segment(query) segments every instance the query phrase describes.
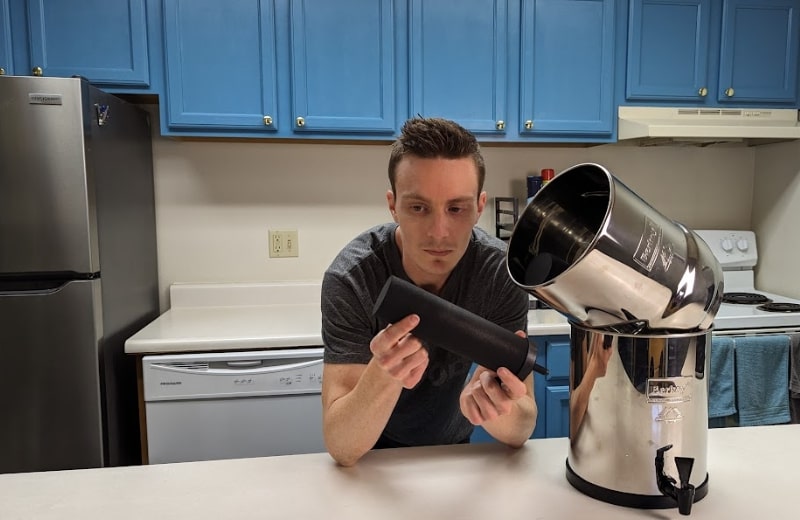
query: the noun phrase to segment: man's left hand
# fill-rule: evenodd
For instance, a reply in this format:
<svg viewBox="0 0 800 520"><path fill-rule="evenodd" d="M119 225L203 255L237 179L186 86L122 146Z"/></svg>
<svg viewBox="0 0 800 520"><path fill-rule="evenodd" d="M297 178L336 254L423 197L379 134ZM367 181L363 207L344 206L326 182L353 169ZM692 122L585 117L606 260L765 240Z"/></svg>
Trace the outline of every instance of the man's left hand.
<svg viewBox="0 0 800 520"><path fill-rule="evenodd" d="M462 391L460 398L460 406L462 414L474 425L480 425L487 421L510 414L516 401L527 394L527 388L524 382L517 378L509 369L502 367L495 372L484 367L479 366L468 383Z"/></svg>

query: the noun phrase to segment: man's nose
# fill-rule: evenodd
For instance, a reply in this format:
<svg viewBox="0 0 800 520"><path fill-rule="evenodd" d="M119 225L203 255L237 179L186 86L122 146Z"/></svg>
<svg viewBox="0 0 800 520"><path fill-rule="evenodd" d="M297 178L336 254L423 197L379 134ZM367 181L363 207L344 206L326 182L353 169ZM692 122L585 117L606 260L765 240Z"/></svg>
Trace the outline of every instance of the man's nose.
<svg viewBox="0 0 800 520"><path fill-rule="evenodd" d="M429 232L430 236L437 239L446 238L449 234L449 220L446 212L437 212L433 214Z"/></svg>

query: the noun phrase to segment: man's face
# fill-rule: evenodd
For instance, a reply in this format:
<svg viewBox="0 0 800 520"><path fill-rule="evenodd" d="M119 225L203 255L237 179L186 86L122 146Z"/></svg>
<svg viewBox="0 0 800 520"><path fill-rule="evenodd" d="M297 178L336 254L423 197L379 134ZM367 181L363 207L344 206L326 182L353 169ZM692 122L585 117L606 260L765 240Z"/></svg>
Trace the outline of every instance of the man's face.
<svg viewBox="0 0 800 520"><path fill-rule="evenodd" d="M395 183L396 195L389 191L387 197L391 213L398 224L397 241L401 251L403 265L410 278L417 284L438 291L463 255L470 240L473 226L477 223L486 203L486 192L478 193L478 177L477 168L471 158L449 159L408 156L398 162Z"/></svg>

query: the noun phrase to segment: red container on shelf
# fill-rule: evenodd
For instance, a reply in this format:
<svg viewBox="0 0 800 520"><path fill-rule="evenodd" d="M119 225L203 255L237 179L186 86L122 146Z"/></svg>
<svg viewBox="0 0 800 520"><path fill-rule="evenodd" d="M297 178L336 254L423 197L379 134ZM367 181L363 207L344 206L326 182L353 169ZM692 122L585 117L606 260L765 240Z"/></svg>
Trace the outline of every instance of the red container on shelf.
<svg viewBox="0 0 800 520"><path fill-rule="evenodd" d="M542 169L541 172L542 186L544 186L555 177L555 173L553 169L546 168L548 169Z"/></svg>

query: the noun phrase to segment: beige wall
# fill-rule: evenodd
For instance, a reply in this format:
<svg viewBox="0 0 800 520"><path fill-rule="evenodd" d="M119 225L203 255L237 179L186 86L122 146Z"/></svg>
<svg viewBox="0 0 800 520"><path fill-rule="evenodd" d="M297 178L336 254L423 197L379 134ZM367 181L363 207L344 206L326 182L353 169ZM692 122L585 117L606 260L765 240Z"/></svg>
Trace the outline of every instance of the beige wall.
<svg viewBox="0 0 800 520"><path fill-rule="evenodd" d="M756 286L763 290L800 299L800 275L797 270L800 265L800 141L762 147L757 150L754 182L753 229L757 232L759 252L759 263L756 274Z"/></svg>
<svg viewBox="0 0 800 520"><path fill-rule="evenodd" d="M159 267L162 308L168 307L167 287L174 282L217 282L318 279L339 249L358 232L389 219L385 200L388 145L293 144L249 142L184 141L155 137L154 148L158 233ZM577 163L590 161L603 164L648 202L669 217L695 228L750 228L755 152L753 148L642 147L615 145L583 148L485 146L488 175L485 187L490 197L514 195L524 198L524 179L527 173L551 166L558 172ZM268 229L297 228L299 237L299 258L269 259L267 245ZM492 233L494 229L494 207L491 203L478 224Z"/></svg>

